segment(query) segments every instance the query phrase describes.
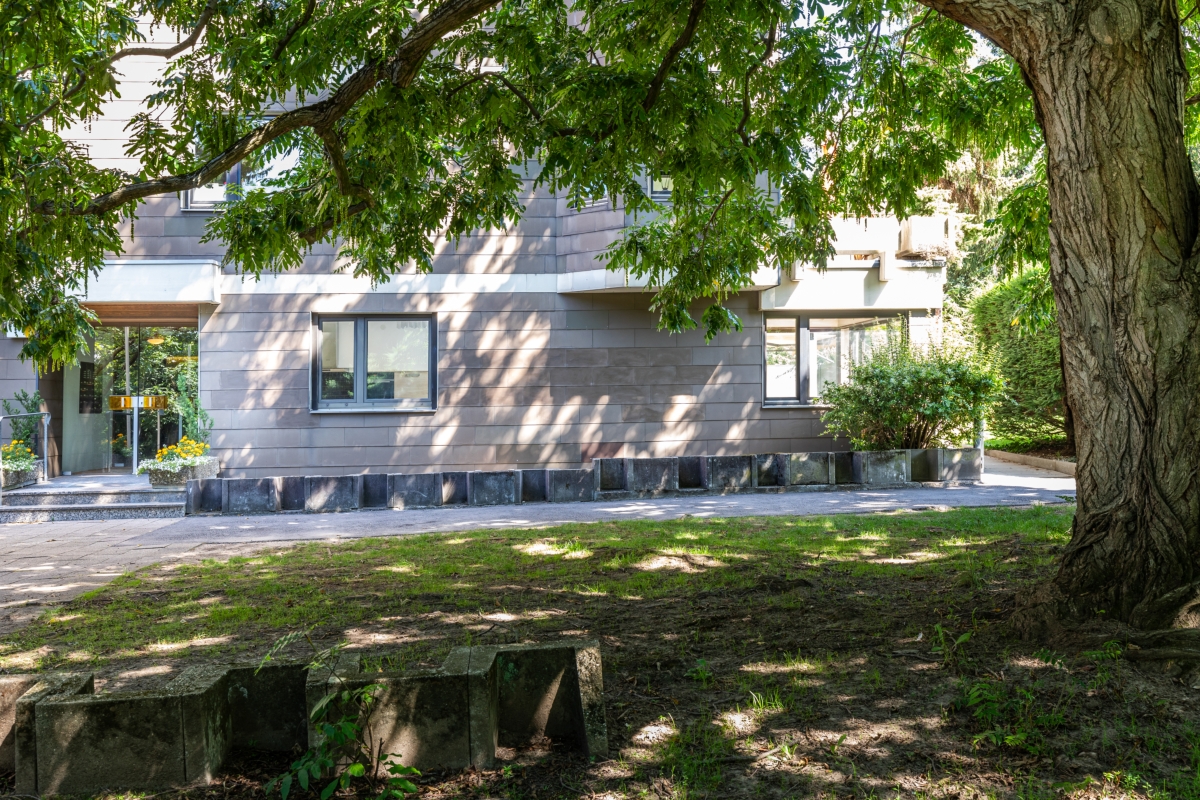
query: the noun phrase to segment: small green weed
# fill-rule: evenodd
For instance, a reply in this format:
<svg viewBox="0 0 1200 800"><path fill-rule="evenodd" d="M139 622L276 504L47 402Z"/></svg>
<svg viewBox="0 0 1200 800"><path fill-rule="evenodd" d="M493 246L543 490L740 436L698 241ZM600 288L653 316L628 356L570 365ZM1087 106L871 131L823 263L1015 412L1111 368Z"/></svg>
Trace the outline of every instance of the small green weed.
<svg viewBox="0 0 1200 800"><path fill-rule="evenodd" d="M774 688L769 691L765 690L761 692L750 691L751 702L751 706L756 712L767 713L783 710L785 706L780 697L779 688Z"/></svg>
<svg viewBox="0 0 1200 800"><path fill-rule="evenodd" d="M932 649L933 653L941 656L944 666L952 667L958 664L963 656L963 648L971 637L971 632L967 631L955 638L952 632L948 631L940 623L934 625L934 645Z"/></svg>
<svg viewBox="0 0 1200 800"><path fill-rule="evenodd" d="M268 796L278 790L281 800L286 800L295 786L306 792L322 779L333 778L319 793L320 800L327 800L337 792L344 792L353 785L364 783L375 800L402 800L406 795L417 793L420 789L408 778L421 775L417 769L399 763L400 756L384 752L381 743L373 738L370 722L379 685L351 689L344 687L328 693L312 707L309 720L320 733L319 741L291 765L286 771L269 781L263 788ZM343 642L323 649L317 646L308 632L293 632L278 639L261 659L259 671L292 645L305 641L314 653L307 669L315 673L326 671L329 679L338 679L336 668L345 646Z"/></svg>
<svg viewBox="0 0 1200 800"><path fill-rule="evenodd" d="M733 742L724 736L722 731L710 722L698 721L677 732L663 747L661 763L663 772L671 778L678 797L690 797L692 793L703 794L715 790L723 780L722 762L733 754Z"/></svg>
<svg viewBox="0 0 1200 800"><path fill-rule="evenodd" d="M1046 732L1062 726L1066 719L1059 705L1044 709L1035 692L1029 688L1011 685L991 679L962 683L963 692L958 704L964 708L972 710L974 719L982 730L972 738L977 747L988 745L1023 750L1034 755L1042 755Z"/></svg>
<svg viewBox="0 0 1200 800"><path fill-rule="evenodd" d="M708 666L708 662L703 659L697 659L695 666L690 669L685 675L700 683L702 687L706 689L712 686L714 680L714 676Z"/></svg>

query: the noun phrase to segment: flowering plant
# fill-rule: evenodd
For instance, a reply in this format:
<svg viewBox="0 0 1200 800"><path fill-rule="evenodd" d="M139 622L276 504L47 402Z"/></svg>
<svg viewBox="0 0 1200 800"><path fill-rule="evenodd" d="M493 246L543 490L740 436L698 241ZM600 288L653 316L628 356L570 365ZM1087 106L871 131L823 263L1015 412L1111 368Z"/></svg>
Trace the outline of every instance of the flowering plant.
<svg viewBox="0 0 1200 800"><path fill-rule="evenodd" d="M129 457L133 451L127 442L124 434L118 433L111 441L111 445L114 452L124 457Z"/></svg>
<svg viewBox="0 0 1200 800"><path fill-rule="evenodd" d="M195 441L184 435L178 443L160 449L156 455L156 461L161 462L172 461L191 458L197 458L205 456L210 449L208 444Z"/></svg>
<svg viewBox="0 0 1200 800"><path fill-rule="evenodd" d="M185 436L176 444L162 448L157 452L155 460L141 462L138 466L138 474L151 472L157 474L168 473L177 474L182 472L187 468L200 466L214 460L207 455L210 448L208 444L194 440Z"/></svg>
<svg viewBox="0 0 1200 800"><path fill-rule="evenodd" d="M26 446L23 439L15 439L10 443L0 447L0 461L4 469L16 471L27 471L35 468L36 458L32 450Z"/></svg>

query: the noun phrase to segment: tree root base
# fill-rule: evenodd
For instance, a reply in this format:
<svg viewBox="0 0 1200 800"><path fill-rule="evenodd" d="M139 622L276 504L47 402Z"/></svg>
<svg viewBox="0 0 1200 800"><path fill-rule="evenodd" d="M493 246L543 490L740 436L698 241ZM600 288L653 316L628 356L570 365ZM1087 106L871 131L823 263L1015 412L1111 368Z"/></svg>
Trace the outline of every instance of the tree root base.
<svg viewBox="0 0 1200 800"><path fill-rule="evenodd" d="M1009 620L1010 630L1025 641L1040 641L1068 651L1095 650L1110 642L1122 644L1121 656L1134 661L1172 661L1185 664L1200 665L1200 628L1185 627L1154 630L1142 630L1118 621L1096 617L1080 620L1077 605L1066 598L1052 581L1037 586L1017 598L1016 608Z"/></svg>

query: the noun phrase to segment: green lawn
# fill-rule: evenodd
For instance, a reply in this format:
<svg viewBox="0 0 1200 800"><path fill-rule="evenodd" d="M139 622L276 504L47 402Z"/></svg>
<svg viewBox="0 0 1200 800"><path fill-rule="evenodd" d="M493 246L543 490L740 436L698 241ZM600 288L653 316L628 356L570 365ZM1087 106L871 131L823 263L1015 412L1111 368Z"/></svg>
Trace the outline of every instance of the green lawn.
<svg viewBox="0 0 1200 800"><path fill-rule="evenodd" d="M401 614L412 617L453 610L461 614L493 610L512 594L505 585L534 585L541 601L569 603L602 596L636 609L639 603L753 586L766 578L786 579L821 564L846 577L885 581L901 577L916 581L950 575L973 584L1028 575L1049 563L1052 549L1067 542L1071 513L1062 507L1029 510L960 510L947 513L795 518L693 519L568 525L546 530L490 531L363 540L334 545L314 543L164 571L151 569L127 575L0 641L6 668L58 668L65 662L100 666L113 661L168 652L173 656L251 652L285 631L312 626L333 634ZM1026 552L1023 559L1003 558L992 546L1018 538ZM473 626L465 623L460 636L468 639Z"/></svg>
<svg viewBox="0 0 1200 800"><path fill-rule="evenodd" d="M593 765L555 749L521 751L503 769L479 774L427 776L422 797L570 798L827 797L1200 797L1200 737L1190 712L1195 694L1170 674L1144 673L1109 651L1063 654L1011 638L1004 624L1022 587L1050 575L1055 555L1069 539L1072 506L808 518L686 519L573 525L541 530L487 531L271 548L250 557L134 573L55 611L0 642L5 669L92 669L113 687L160 679L184 666L210 660L255 660L282 633L310 629L319 642L347 641L382 667L397 669L438 664L452 646L475 642L543 641L584 635L601 641L613 761ZM275 766L236 761L225 796L261 797L261 781Z"/></svg>

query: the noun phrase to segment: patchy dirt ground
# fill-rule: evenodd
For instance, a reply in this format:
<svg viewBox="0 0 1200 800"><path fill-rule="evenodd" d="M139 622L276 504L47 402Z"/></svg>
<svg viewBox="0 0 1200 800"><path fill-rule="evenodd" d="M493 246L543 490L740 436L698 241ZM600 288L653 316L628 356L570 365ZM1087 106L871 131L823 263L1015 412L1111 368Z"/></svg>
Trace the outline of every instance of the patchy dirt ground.
<svg viewBox="0 0 1200 800"><path fill-rule="evenodd" d="M110 689L142 687L204 660L255 659L282 633L313 626L321 644L344 640L382 667L398 669L437 664L453 645L478 642L548 641L558 637L595 637L602 645L612 760L594 764L547 741L513 753L499 770L420 776L421 798L467 798L1115 797L1200 798L1200 675L1173 663L1133 666L1116 643L1089 653L1058 653L1008 637L1005 624L1019 587L1050 573L1054 552L1066 541L1072 509L1059 507L803 519L685 520L656 523L617 523L499 534L492 532L274 549L259 556L141 573L73 603L2 643L6 669L92 668ZM186 792L187 797L262 798L264 784L295 756L237 752L221 784Z"/></svg>

